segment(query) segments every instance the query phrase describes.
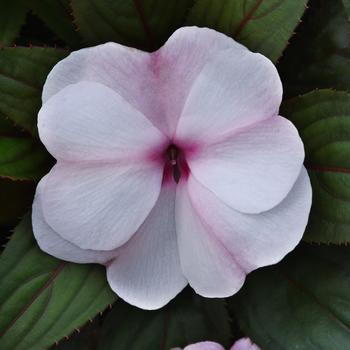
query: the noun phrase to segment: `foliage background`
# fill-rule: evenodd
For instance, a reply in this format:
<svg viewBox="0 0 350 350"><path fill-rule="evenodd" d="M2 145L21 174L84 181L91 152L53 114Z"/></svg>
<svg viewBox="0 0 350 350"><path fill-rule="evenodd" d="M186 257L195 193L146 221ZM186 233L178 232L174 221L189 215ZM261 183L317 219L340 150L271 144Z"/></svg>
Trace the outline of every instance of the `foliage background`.
<svg viewBox="0 0 350 350"><path fill-rule="evenodd" d="M201 340L216 340L227 346L242 335L250 336L263 350L350 350L350 248L346 245L350 240L350 98L348 92L350 85L350 0L139 0L0 0L0 239L4 246L0 259L0 349L75 349L119 350L168 349ZM284 100L280 113L294 122L303 138L306 150L306 165L312 181L314 196L312 211L303 243L279 264L252 272L240 293L228 299L203 299L187 289L166 307L158 311L142 311L125 304L112 293L105 280L104 269L96 265L79 265L60 261L39 251L32 234L29 211L37 181L52 167L53 160L38 140L36 119L41 103L41 89L48 73L55 63L76 49L112 41L150 51L159 48L175 29L184 25L207 26L223 32L241 42L252 50L263 53L276 63L284 85Z"/></svg>

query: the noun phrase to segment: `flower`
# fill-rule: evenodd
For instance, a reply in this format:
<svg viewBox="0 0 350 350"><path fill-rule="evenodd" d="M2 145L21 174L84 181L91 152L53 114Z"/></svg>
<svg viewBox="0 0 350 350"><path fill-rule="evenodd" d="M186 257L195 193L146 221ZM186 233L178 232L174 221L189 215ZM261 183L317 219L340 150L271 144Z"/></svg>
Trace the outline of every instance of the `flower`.
<svg viewBox="0 0 350 350"><path fill-rule="evenodd" d="M186 346L183 350L221 350L225 350L221 345L215 342L208 341L204 341ZM251 342L252 341L248 338L242 338L238 340L234 343L234 345L229 349L232 350L261 350L258 346ZM181 348L175 348L171 350L182 350Z"/></svg>
<svg viewBox="0 0 350 350"><path fill-rule="evenodd" d="M108 282L113 290L126 301L144 309L160 308L171 300L189 283L198 294L207 297L227 297L237 292L243 284L247 273L259 267L276 263L298 244L306 226L311 203L311 187L307 173L303 166L304 151L302 142L295 127L278 113L282 95L282 85L274 65L264 56L250 51L227 36L206 28L185 27L176 31L161 49L150 54L114 43L108 43L74 52L55 66L47 78L43 92L43 104L38 117L39 138L58 162L38 185L32 211L33 232L41 249L59 258L79 263L97 262L106 265Z"/></svg>
<svg viewBox="0 0 350 350"><path fill-rule="evenodd" d="M234 343L234 344L230 350L260 350L260 348L252 342L249 338L242 338L238 340Z"/></svg>
<svg viewBox="0 0 350 350"><path fill-rule="evenodd" d="M225 350L221 345L215 342L207 341L203 341L205 342L200 342L186 346L184 349L178 348L170 349L173 350Z"/></svg>

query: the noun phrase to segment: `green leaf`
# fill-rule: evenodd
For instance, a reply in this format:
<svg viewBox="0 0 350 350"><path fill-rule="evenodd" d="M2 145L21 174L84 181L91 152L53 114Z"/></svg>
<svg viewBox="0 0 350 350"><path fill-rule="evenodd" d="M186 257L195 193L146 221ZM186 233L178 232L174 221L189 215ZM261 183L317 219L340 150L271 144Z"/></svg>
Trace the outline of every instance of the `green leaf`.
<svg viewBox="0 0 350 350"><path fill-rule="evenodd" d="M350 94L343 92L337 92L329 90L319 90L290 100L284 103L280 113L291 120L297 127L304 143L306 154L305 164L308 169L313 189L313 203L308 226L304 238L309 241L339 243L350 242Z"/></svg>
<svg viewBox="0 0 350 350"><path fill-rule="evenodd" d="M32 203L35 189L35 183L30 181L15 181L8 179L0 178L0 226L9 226L13 227L19 220L29 209ZM6 236L8 233L6 231Z"/></svg>
<svg viewBox="0 0 350 350"><path fill-rule="evenodd" d="M44 349L81 326L88 320L115 300L115 296L107 285L104 268L96 265L81 265L60 261L40 251L32 235L29 215L27 215L16 229L14 235L0 258L0 348L4 350L39 350Z"/></svg>
<svg viewBox="0 0 350 350"><path fill-rule="evenodd" d="M0 46L6 46L12 44L19 34L21 28L25 21L27 9L24 5L24 0L12 0L10 1L0 1Z"/></svg>
<svg viewBox="0 0 350 350"><path fill-rule="evenodd" d="M234 38L249 48L253 51L257 51L270 58L274 62L278 60L288 43L288 41L304 12L307 0L223 0L211 1L213 0L197 0L189 15L188 23L194 25L210 27L226 34Z"/></svg>
<svg viewBox="0 0 350 350"><path fill-rule="evenodd" d="M7 118L4 116L0 114L0 135L5 136L13 136L20 135L22 134L19 129L16 128L12 121L11 121Z"/></svg>
<svg viewBox="0 0 350 350"><path fill-rule="evenodd" d="M11 119L15 123L33 134L36 134L36 128L37 114L41 104L41 94L43 85L49 72L56 63L67 55L67 51L58 49L33 47L29 48L18 47L16 48L6 48L0 50L0 113Z"/></svg>
<svg viewBox="0 0 350 350"><path fill-rule="evenodd" d="M230 342L230 323L225 301L221 299L205 299L195 295L191 290L189 294L185 291L167 306L160 310L154 311L146 311L138 309L120 301L115 305L113 309L107 317L103 326L99 350L137 350L160 349L169 349L173 347L183 347L191 343L203 340L210 340L217 341L228 346Z"/></svg>
<svg viewBox="0 0 350 350"><path fill-rule="evenodd" d="M72 11L69 6L67 1L37 0L27 0L28 7L40 18L44 21L44 22L57 36L65 42L71 47L77 47L80 43L81 39L74 26L73 20L74 19L71 14Z"/></svg>
<svg viewBox="0 0 350 350"><path fill-rule="evenodd" d="M194 0L170 0L166 1L156 0L89 0L72 0L72 5L74 16L79 29L82 36L88 45L93 45L112 41L142 49L153 50L161 46L161 45L175 29L182 25L189 8L192 6Z"/></svg>
<svg viewBox="0 0 350 350"><path fill-rule="evenodd" d="M0 177L4 178L8 178L12 180L38 180L49 171L53 163L53 159L38 140L33 139L29 133L20 130L14 127L13 123L9 120L0 115ZM7 206L6 202L2 205L0 205L3 208Z"/></svg>
<svg viewBox="0 0 350 350"><path fill-rule="evenodd" d="M341 90L346 90L350 89L350 43L349 39L350 35L350 24L343 4L341 0L315 0L310 3L310 8L305 15L303 24L300 26L300 30L282 58L279 68L285 87L285 95L293 96L307 92L317 88L333 88Z"/></svg>
<svg viewBox="0 0 350 350"><path fill-rule="evenodd" d="M350 276L349 272L350 260L350 247L327 246L309 247L298 248L298 249L277 266L258 270L249 276L242 290L235 296L230 299L230 303L244 332L256 342L262 349L275 350L344 350L349 349L350 341Z"/></svg>
<svg viewBox="0 0 350 350"><path fill-rule="evenodd" d="M39 180L42 176L46 174L52 165L52 159L42 145L29 138L13 137L4 137L0 135L0 177L8 177L14 180Z"/></svg>
<svg viewBox="0 0 350 350"><path fill-rule="evenodd" d="M345 7L348 18L350 18L350 0L342 0L343 2L344 7Z"/></svg>
<svg viewBox="0 0 350 350"><path fill-rule="evenodd" d="M91 321L78 331L71 335L68 339L66 338L61 340L58 345L55 345L52 350L97 350L97 343L100 335L101 325L101 320L105 315L98 315L91 323Z"/></svg>

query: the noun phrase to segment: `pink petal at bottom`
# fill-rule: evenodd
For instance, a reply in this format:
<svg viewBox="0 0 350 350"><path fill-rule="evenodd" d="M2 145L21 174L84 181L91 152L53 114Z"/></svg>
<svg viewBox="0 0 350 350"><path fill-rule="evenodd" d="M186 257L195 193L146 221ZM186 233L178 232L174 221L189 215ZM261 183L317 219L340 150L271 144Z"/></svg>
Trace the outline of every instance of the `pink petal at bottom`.
<svg viewBox="0 0 350 350"><path fill-rule="evenodd" d="M148 217L130 241L120 248L120 253L116 259L107 269L107 278L112 288L116 293L120 297L131 304L144 309L157 309L165 305L172 299L187 285L187 281L182 273L178 253L175 228L175 216L174 212L176 187L174 181L163 186L158 201Z"/></svg>
<svg viewBox="0 0 350 350"><path fill-rule="evenodd" d="M234 294L240 289L245 279L245 275L256 268L276 263L279 261L299 243L305 230L311 205L312 190L306 170L303 169L296 183L284 201L271 210L260 214L243 214L230 208L217 197L198 182L194 177L190 176L187 183L180 183L177 194L176 211L176 219L180 259L184 274L197 293L207 297L226 297Z"/></svg>

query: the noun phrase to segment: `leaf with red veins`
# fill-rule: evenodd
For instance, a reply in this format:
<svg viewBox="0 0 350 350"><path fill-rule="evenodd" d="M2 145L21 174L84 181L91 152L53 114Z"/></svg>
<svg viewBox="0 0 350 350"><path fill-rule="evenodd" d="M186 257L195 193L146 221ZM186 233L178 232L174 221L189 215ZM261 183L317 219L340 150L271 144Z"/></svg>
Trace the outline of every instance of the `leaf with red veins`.
<svg viewBox="0 0 350 350"><path fill-rule="evenodd" d="M115 295L110 289L106 282L104 268L93 265L80 265L61 261L42 252L38 247L32 235L29 215L27 215L15 230L14 234L0 258L0 349L35 350L45 349L69 334L92 318L115 300Z"/></svg>
<svg viewBox="0 0 350 350"><path fill-rule="evenodd" d="M191 9L187 22L192 25L204 26L215 29L232 37L246 46L253 51L257 51L268 57L273 61L277 61L286 47L306 8L307 0L220 0L216 1L208 0L197 0L194 7Z"/></svg>
<svg viewBox="0 0 350 350"><path fill-rule="evenodd" d="M0 113L7 117L20 127L28 131L33 135L37 135L37 114L41 105L41 100L42 88L48 74L54 65L69 53L64 50L51 48L29 47L14 47L12 48L5 48L0 50Z"/></svg>
<svg viewBox="0 0 350 350"><path fill-rule="evenodd" d="M125 0L111 1L89 0L72 0L71 4L76 23L80 30L80 34L88 45L94 45L111 41L145 50L152 51L160 47L172 33L183 24L189 8L193 5L194 0L159 1L149 0Z"/></svg>
<svg viewBox="0 0 350 350"><path fill-rule="evenodd" d="M313 189L313 204L307 229L304 237L307 241L338 244L350 242L350 95L345 92L337 92L330 90L318 90L287 101L282 105L281 114L290 119L297 127L304 143L306 155L305 164L308 169Z"/></svg>

